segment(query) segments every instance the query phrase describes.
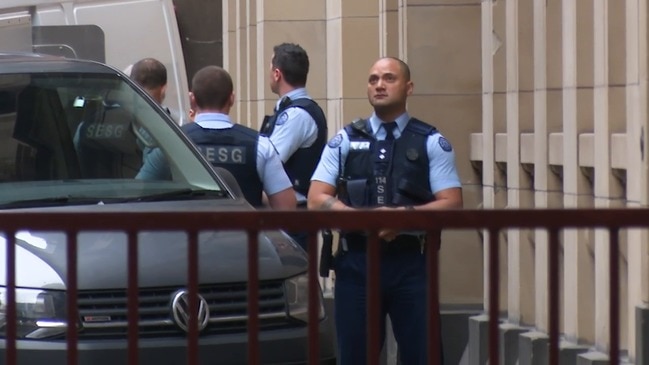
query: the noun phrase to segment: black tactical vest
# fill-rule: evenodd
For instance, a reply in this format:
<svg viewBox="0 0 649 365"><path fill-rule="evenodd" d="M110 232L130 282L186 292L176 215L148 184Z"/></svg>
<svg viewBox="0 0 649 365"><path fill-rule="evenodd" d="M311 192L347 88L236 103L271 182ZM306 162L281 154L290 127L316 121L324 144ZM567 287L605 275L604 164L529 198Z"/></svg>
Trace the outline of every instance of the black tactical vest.
<svg viewBox="0 0 649 365"><path fill-rule="evenodd" d="M315 120L318 131L316 140L309 148L300 148L284 163L284 167L296 191L306 196L308 192L311 177L319 161L323 149L327 139L327 127L326 118L322 110L315 101L306 98L292 99L285 97L280 104L278 109L274 115L265 117L260 130L260 134L264 136L271 136L275 128L278 116L288 108L298 107L304 109Z"/></svg>
<svg viewBox="0 0 649 365"><path fill-rule="evenodd" d="M255 130L236 124L226 129L206 129L195 123L190 123L182 126L181 128L200 150L207 159L214 166L225 168L233 174L239 184L246 199L251 205L259 208L262 204L262 194L263 186L257 170L257 158L258 134Z"/></svg>
<svg viewBox="0 0 649 365"><path fill-rule="evenodd" d="M350 140L350 149L345 164L343 176L347 181L348 204L355 207L398 206L424 204L435 200L430 188L429 175L429 160L426 145L427 137L438 132L436 128L412 117L399 138L392 141L378 141L373 137L368 120L358 120L346 126L345 130Z"/></svg>

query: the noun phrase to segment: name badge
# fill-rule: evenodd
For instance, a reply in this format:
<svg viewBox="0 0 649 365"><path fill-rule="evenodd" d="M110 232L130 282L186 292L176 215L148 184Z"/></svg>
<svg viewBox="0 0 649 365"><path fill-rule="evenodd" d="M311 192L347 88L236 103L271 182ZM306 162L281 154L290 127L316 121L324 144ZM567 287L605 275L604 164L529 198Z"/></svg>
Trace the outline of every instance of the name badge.
<svg viewBox="0 0 649 365"><path fill-rule="evenodd" d="M350 149L353 150L369 150L370 148L370 142L368 141L351 141L350 144Z"/></svg>

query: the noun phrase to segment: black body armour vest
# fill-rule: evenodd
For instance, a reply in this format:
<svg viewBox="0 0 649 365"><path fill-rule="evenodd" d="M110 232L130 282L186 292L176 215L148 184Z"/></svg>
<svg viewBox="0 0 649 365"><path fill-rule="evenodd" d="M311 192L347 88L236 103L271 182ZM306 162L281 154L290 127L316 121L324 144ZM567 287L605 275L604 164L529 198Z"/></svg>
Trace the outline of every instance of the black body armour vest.
<svg viewBox="0 0 649 365"><path fill-rule="evenodd" d="M296 191L306 196L308 192L311 177L316 168L325 144L327 140L327 125L324 113L317 103L311 99L303 98L292 100L289 98L284 98L280 104L278 110L271 116L265 117L260 130L260 134L264 136L271 136L275 128L278 116L282 114L286 109L296 107L304 109L315 120L318 131L316 140L310 147L297 149L293 155L284 163L284 167Z"/></svg>
<svg viewBox="0 0 649 365"><path fill-rule="evenodd" d="M236 124L227 129L206 129L195 123L190 123L180 127L194 143L213 166L225 168L233 174L239 184L246 199L251 205L259 208L262 204L262 195L263 185L257 171L257 161L258 131Z"/></svg>
<svg viewBox="0 0 649 365"><path fill-rule="evenodd" d="M436 128L412 117L398 139L379 141L374 138L367 120L358 120L344 128L350 138L350 149L345 164L343 176L347 182L348 204L355 207L399 206L424 204L434 200L434 196L430 189L429 176L429 160L426 145L427 137L438 132Z"/></svg>

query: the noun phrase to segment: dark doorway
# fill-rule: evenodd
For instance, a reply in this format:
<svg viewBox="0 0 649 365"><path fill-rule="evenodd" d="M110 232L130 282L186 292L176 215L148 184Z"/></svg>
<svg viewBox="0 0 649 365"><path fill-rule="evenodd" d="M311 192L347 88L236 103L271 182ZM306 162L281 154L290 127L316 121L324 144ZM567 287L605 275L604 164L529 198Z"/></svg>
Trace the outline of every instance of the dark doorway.
<svg viewBox="0 0 649 365"><path fill-rule="evenodd" d="M207 65L214 65L223 66L223 59L222 0L173 0L181 39L188 81L191 83L191 79L196 71Z"/></svg>

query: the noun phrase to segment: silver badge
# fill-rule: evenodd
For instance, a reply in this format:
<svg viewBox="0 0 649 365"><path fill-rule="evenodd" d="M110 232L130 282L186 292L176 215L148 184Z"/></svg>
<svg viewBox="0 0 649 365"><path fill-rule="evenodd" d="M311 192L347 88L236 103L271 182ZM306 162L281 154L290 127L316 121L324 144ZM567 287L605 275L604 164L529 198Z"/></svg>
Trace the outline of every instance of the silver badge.
<svg viewBox="0 0 649 365"><path fill-rule="evenodd" d="M370 148L370 142L368 141L354 141L350 142L350 149L353 150L369 150Z"/></svg>

